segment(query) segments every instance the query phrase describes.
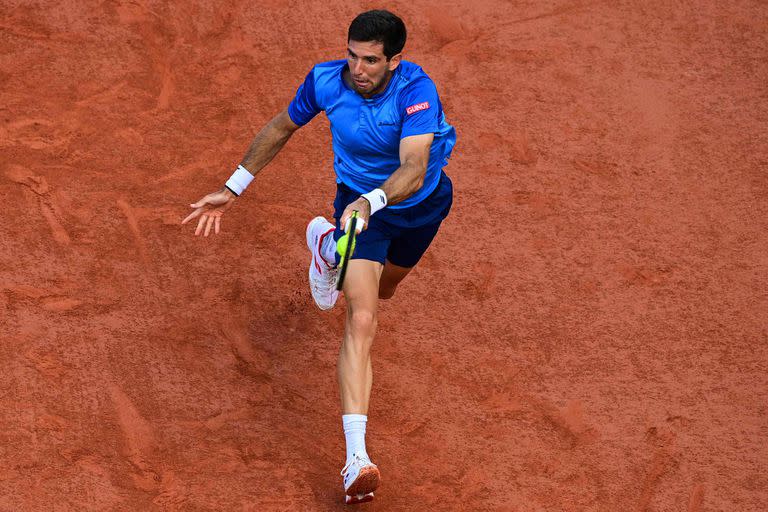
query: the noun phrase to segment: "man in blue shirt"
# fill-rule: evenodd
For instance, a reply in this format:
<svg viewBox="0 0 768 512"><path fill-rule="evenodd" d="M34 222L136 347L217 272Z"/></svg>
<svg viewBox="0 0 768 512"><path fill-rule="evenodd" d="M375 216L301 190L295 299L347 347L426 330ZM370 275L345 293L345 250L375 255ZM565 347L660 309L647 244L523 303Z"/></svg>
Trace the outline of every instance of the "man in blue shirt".
<svg viewBox="0 0 768 512"><path fill-rule="evenodd" d="M335 288L338 259L335 242L342 236L353 211L358 211L362 226L342 287L347 301L347 320L338 362L338 374L348 455L342 473L347 504L370 500L381 479L378 467L370 461L365 446L365 434L372 381L370 350L376 330L378 300L391 298L397 287L425 253L452 204L452 183L443 171L455 142L455 130L446 120L435 85L420 67L401 58L407 32L401 19L387 11L369 11L358 15L349 27L346 59L318 64L309 72L287 109L271 120L256 136L237 170L222 189L191 205L194 210L182 223L199 217L195 235L220 232L220 218L256 175L282 148L294 132L323 110L330 120L337 187L334 209L335 226L322 217L314 218L307 227L307 242L311 255L309 278L313 299L322 310L332 308L339 296Z"/></svg>

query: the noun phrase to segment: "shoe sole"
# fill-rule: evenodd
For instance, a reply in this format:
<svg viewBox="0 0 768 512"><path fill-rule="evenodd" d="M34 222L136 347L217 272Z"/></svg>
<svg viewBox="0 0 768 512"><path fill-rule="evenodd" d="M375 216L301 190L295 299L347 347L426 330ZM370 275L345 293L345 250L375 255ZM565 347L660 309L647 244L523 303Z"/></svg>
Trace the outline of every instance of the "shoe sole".
<svg viewBox="0 0 768 512"><path fill-rule="evenodd" d="M348 505L363 503L372 501L374 498L374 492L369 492L371 493L357 495L353 496L348 496L350 495L345 496L345 503Z"/></svg>
<svg viewBox="0 0 768 512"><path fill-rule="evenodd" d="M357 497L361 495L364 496L370 494L372 500L372 493L379 487L381 478L378 468L374 465L363 467L355 480L345 492L348 497Z"/></svg>
<svg viewBox="0 0 768 512"><path fill-rule="evenodd" d="M308 274L308 279L311 284L311 278L312 266L316 264L314 253L312 246L311 235L312 227L315 222L320 221L326 220L323 216L318 216L313 219L308 225L306 231L306 237L307 247L311 253L311 257ZM315 301L313 295L313 301L318 308L323 311L326 311L333 308L335 304L328 306L322 306Z"/></svg>

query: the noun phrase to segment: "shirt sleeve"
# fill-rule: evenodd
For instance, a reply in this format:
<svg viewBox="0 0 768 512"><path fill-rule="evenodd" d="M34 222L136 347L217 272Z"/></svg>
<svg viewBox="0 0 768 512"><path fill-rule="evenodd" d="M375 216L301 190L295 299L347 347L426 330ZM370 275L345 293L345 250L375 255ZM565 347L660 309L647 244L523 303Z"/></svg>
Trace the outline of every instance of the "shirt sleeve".
<svg viewBox="0 0 768 512"><path fill-rule="evenodd" d="M299 126L303 126L313 119L322 109L317 105L315 90L314 67L308 74L302 84L300 85L294 98L288 106L288 114L292 121Z"/></svg>
<svg viewBox="0 0 768 512"><path fill-rule="evenodd" d="M411 84L404 90L399 99L399 105L403 118L401 139L409 136L430 133L435 133L439 131L439 120L442 107L434 83L428 79L420 79Z"/></svg>

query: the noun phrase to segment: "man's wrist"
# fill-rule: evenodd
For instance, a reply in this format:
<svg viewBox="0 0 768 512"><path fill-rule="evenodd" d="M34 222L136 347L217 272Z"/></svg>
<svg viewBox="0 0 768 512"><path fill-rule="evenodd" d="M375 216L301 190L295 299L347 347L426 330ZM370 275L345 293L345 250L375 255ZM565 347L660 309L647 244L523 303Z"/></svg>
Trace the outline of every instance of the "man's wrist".
<svg viewBox="0 0 768 512"><path fill-rule="evenodd" d="M369 202L371 210L370 214L372 215L377 212L386 207L388 200L385 192L382 189L378 188L360 196L364 198Z"/></svg>
<svg viewBox="0 0 768 512"><path fill-rule="evenodd" d="M243 165L239 165L235 171L225 184L225 188L231 192L238 198L245 190L254 178L254 177Z"/></svg>

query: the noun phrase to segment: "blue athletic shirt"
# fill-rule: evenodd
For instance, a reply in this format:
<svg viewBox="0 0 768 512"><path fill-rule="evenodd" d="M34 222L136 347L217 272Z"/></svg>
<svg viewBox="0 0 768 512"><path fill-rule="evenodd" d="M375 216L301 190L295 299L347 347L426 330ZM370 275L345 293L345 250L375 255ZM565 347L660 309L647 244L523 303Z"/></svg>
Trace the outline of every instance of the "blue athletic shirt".
<svg viewBox="0 0 768 512"><path fill-rule="evenodd" d="M446 165L456 140L455 130L446 120L434 83L418 65L403 60L398 66L384 90L367 100L347 85L341 74L347 67L347 60L338 60L314 65L288 107L288 113L292 121L299 126L305 125L321 111L325 111L331 126L335 170L337 181L362 194L381 186L401 165L399 153L400 140L405 137L429 133L435 133L423 186L409 198L386 209L403 209L418 203L431 194L438 184L442 168Z"/></svg>

